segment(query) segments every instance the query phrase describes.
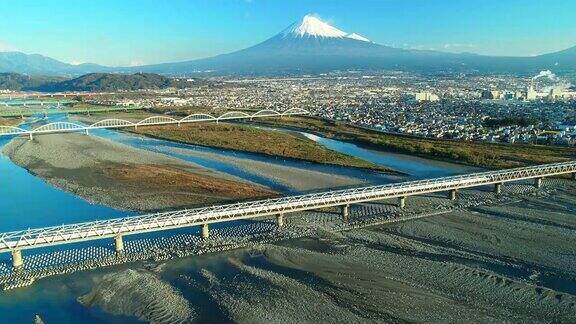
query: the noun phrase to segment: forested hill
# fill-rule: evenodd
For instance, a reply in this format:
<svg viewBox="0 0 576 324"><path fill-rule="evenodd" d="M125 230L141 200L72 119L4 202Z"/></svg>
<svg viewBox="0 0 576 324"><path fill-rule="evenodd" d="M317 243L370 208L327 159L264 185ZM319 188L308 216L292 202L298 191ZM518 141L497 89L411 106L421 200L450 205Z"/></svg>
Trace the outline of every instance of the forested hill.
<svg viewBox="0 0 576 324"><path fill-rule="evenodd" d="M35 77L14 73L0 73L0 89L17 90L24 90L50 92L75 91L116 91L123 90L130 91L134 90L176 88L185 88L201 82L187 79L177 79L149 73L124 74L94 73L88 74L72 79L67 79L51 77Z"/></svg>
<svg viewBox="0 0 576 324"><path fill-rule="evenodd" d="M33 77L16 73L0 73L0 90L22 90L33 89L46 84L62 81L62 78L52 77Z"/></svg>
<svg viewBox="0 0 576 324"><path fill-rule="evenodd" d="M193 82L186 79L178 79L170 78L156 74L145 73L127 74L91 73L69 80L53 83L44 84L35 90L50 92L63 91L109 91L128 90L155 89L163 89L172 87L177 88L184 88L190 86Z"/></svg>

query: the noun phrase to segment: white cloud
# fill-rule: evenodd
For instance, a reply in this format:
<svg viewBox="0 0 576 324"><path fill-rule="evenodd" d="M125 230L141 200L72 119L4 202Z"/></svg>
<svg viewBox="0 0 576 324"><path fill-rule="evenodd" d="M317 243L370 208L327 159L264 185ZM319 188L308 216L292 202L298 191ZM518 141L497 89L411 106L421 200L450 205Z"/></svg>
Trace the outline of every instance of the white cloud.
<svg viewBox="0 0 576 324"><path fill-rule="evenodd" d="M6 43L2 41L0 41L0 52L5 52L14 51L18 50L15 47L10 44Z"/></svg>
<svg viewBox="0 0 576 324"><path fill-rule="evenodd" d="M144 61L138 60L134 60L129 62L129 66L132 67L145 65Z"/></svg>
<svg viewBox="0 0 576 324"><path fill-rule="evenodd" d="M422 45L421 44L417 45L405 46L409 49L416 50L436 50L436 48L431 46L426 45Z"/></svg>
<svg viewBox="0 0 576 324"><path fill-rule="evenodd" d="M477 45L473 44L465 43L448 43L443 45L443 48L447 50L459 50L472 49L477 48Z"/></svg>

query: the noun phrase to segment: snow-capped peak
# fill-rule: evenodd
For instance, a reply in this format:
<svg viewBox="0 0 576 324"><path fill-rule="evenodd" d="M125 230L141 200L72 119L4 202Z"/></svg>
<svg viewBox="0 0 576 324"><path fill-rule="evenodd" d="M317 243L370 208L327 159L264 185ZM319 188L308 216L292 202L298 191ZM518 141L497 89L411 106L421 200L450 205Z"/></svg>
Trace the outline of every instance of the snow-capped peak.
<svg viewBox="0 0 576 324"><path fill-rule="evenodd" d="M332 26L313 15L305 15L302 20L292 25L281 33L282 37L299 38L311 37L318 38L344 38L367 42L372 42L368 39L355 33L349 33Z"/></svg>
<svg viewBox="0 0 576 324"><path fill-rule="evenodd" d="M366 42L371 42L370 40L358 34L354 33L350 33L345 36L347 38L353 39Z"/></svg>
<svg viewBox="0 0 576 324"><path fill-rule="evenodd" d="M306 15L301 21L296 23L289 27L283 32L284 36L303 37L307 36L318 37L325 37L340 38L345 37L348 33L340 30L324 22L317 17L310 15Z"/></svg>

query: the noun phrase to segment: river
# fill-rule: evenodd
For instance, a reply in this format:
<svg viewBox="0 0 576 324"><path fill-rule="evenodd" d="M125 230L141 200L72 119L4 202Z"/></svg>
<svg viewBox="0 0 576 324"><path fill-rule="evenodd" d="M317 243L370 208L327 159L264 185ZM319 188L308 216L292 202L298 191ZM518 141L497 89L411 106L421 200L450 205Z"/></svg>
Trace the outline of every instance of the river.
<svg viewBox="0 0 576 324"><path fill-rule="evenodd" d="M179 153L174 148L225 156L233 155L240 159L283 165L326 173L352 176L365 179L374 184L386 183L406 179L437 177L469 172L474 169L453 164L412 157L407 155L379 152L365 149L352 144L326 138L299 131L299 136L304 136L330 149L400 171L409 175L401 178L359 169L336 166L321 165L297 160L285 160L257 154L176 143L110 130L99 130L91 133L95 136L100 136L133 147L152 151L196 163L208 169L233 175L271 188L285 194L299 193L274 180L248 171L232 164L215 159L201 158ZM57 189L15 164L7 157L2 154L0 158L0 201L1 221L0 232L102 219L116 218L129 215L132 213L88 202L70 193ZM60 323L71 322L70 318L92 322L106 322L111 321L126 322L128 318L109 316L95 309L88 310L81 306L74 300L70 300L70 293L84 292L89 283L76 286L77 291L67 292L66 297L61 296L58 291L63 279L59 276L45 280L45 284L49 287L48 291L38 291L34 286L10 292L10 300L5 299L4 293L0 293L0 315L0 322L30 322L30 318L21 318L17 310L26 310L26 315L35 309L42 309L51 313L48 317ZM66 120L65 115L55 115L46 120L32 119L20 127L27 128L34 124ZM5 253L0 256L0 261L9 266L9 255ZM10 138L0 138L0 151L9 142ZM109 244L104 242L81 243L82 244ZM47 251L39 249L31 253L39 253ZM68 316L70 311L75 316Z"/></svg>
<svg viewBox="0 0 576 324"><path fill-rule="evenodd" d="M145 137L119 131L102 129L90 132L94 136L99 136L132 147L151 151L192 162L211 170L232 175L270 188L287 195L300 193L270 178L245 170L238 166L224 161L180 153L181 151L202 152L224 157L229 156L250 161L256 161L316 171L328 174L344 175L362 179L372 184L379 184L417 178L431 178L471 172L473 168L394 153L379 152L362 148L356 145L307 133L284 129L275 129L276 131L289 132L308 138L332 150L353 156L408 174L406 178L353 168L325 165L290 159L281 159L258 154L178 143ZM102 219L115 218L130 215L129 212L118 210L102 205L90 203L68 192L55 188L14 163L6 155L0 154L0 173L4 176L0 177L0 210L2 210L2 232ZM20 126L25 129L48 122L67 121L67 117L63 114L51 116L47 119L33 118ZM11 139L0 138L0 151ZM5 260L7 255L2 255L1 259Z"/></svg>

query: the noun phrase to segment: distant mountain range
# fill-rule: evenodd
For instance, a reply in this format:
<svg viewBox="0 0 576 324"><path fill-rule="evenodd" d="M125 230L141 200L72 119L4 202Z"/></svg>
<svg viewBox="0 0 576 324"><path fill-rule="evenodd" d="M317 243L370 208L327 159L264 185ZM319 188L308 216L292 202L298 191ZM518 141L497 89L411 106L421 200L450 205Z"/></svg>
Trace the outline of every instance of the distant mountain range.
<svg viewBox="0 0 576 324"><path fill-rule="evenodd" d="M14 73L0 73L0 89L19 90L27 90L49 92L78 91L108 91L129 90L156 89L163 89L171 87L178 88L184 88L190 86L191 81L184 79L176 79L156 74L145 73L127 74L93 73L88 74L72 79L65 79L53 77L32 77Z"/></svg>
<svg viewBox="0 0 576 324"><path fill-rule="evenodd" d="M89 63L77 65L68 64L51 58L37 54L26 54L19 52L0 52L0 72L11 72L29 75L63 76L71 76L97 72L113 72L114 68L107 67Z"/></svg>
<svg viewBox="0 0 576 324"><path fill-rule="evenodd" d="M32 75L49 75L70 76L96 72L125 73L143 72L176 75L185 75L204 71L210 71L215 74L259 74L304 73L354 69L365 70L395 70L429 72L438 71L473 72L507 72L530 73L550 69L558 72L569 71L576 71L576 46L562 51L543 55L527 57L508 57L486 56L466 53L458 54L435 51L402 49L377 44L358 34L345 32L334 27L311 15L307 15L301 20L275 36L257 45L231 53L208 58L182 62L120 68L108 67L92 64L71 65L36 54L30 55L14 52L0 53L0 72L14 72Z"/></svg>

